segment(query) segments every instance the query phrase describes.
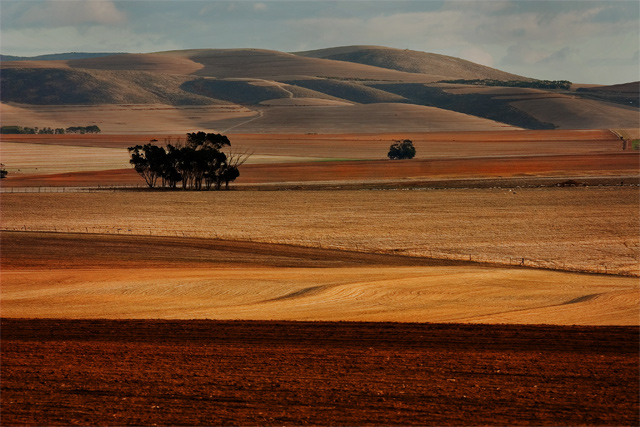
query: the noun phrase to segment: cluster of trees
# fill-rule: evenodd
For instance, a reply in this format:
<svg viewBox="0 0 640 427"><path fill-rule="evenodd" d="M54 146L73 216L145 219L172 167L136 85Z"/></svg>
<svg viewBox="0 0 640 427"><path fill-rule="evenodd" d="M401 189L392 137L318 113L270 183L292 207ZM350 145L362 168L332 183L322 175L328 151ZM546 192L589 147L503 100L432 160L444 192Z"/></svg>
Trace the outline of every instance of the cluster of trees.
<svg viewBox="0 0 640 427"><path fill-rule="evenodd" d="M175 145L167 143L166 147L155 145L155 139L142 146L138 145L128 148L131 157L130 162L138 174L142 176L149 187L154 188L159 182L162 188L176 189L180 182L182 189L207 190L213 188L219 191L224 181L226 189L240 175L238 167L246 161L249 155L245 154L223 153L221 148L232 145L226 136L219 134L199 132L187 133L186 143L182 144L179 139Z"/></svg>
<svg viewBox="0 0 640 427"><path fill-rule="evenodd" d="M390 147L390 150L388 154L389 159L394 160L411 159L415 156L416 152L415 148L413 145L412 140L407 139L395 141Z"/></svg>
<svg viewBox="0 0 640 427"><path fill-rule="evenodd" d="M2 126L0 129L0 134L54 134L77 133L81 134L90 133L100 133L101 131L97 125L84 126L74 126L66 128L56 128L46 127L42 128L34 127L35 128L16 126Z"/></svg>
<svg viewBox="0 0 640 427"><path fill-rule="evenodd" d="M5 165L4 164L0 164L0 179L4 179L8 175L8 171L5 169Z"/></svg>
<svg viewBox="0 0 640 427"><path fill-rule="evenodd" d="M490 79L479 79L471 80L459 79L457 80L447 80L441 81L441 83L462 84L488 86L515 87L545 89L558 89L569 90L572 84L572 82L564 80L544 80L522 81L509 81Z"/></svg>
<svg viewBox="0 0 640 427"><path fill-rule="evenodd" d="M101 133L101 129L96 125L85 126L87 127L78 126L74 126L66 128L65 131L67 133L77 133L81 134L90 133Z"/></svg>

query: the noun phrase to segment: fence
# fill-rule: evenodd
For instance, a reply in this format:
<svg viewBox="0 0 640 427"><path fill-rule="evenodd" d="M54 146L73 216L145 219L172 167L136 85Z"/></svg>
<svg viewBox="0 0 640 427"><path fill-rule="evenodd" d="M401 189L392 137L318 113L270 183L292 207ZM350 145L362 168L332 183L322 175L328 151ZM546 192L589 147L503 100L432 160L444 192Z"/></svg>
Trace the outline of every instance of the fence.
<svg viewBox="0 0 640 427"><path fill-rule="evenodd" d="M131 185L127 186L108 186L86 187L62 187L52 186L30 187L4 187L0 186L0 194L5 193L5 194L10 193L81 193L104 192L113 192L125 190L134 190L148 188L147 186L135 185Z"/></svg>
<svg viewBox="0 0 640 427"><path fill-rule="evenodd" d="M605 264L581 264L577 262L555 261L533 259L529 257L511 256L489 256L477 254L465 254L435 249L387 249L376 247L369 247L365 244L360 243L338 244L315 239L296 238L292 239L255 238L251 236L237 236L219 235L214 231L191 230L187 229L178 230L150 228L106 227L85 226L71 227L37 227L25 225L21 227L1 227L0 231L60 233L144 236L188 238L199 238L219 240L238 241L285 245L307 248L312 248L376 254L408 256L414 258L454 261L462 261L495 266L514 266L550 270L597 274L604 274L625 276L640 277L640 271L637 265L614 266Z"/></svg>

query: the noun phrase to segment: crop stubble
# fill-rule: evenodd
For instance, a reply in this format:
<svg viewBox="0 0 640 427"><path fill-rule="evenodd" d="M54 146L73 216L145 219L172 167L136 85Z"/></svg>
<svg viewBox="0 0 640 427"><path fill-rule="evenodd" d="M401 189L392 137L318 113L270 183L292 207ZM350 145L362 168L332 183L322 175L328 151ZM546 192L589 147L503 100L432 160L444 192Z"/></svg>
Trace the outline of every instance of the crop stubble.
<svg viewBox="0 0 640 427"><path fill-rule="evenodd" d="M554 268L637 275L639 250L637 233L639 194L634 187L605 188L552 188L507 190L493 189L401 191L315 191L182 193L2 194L3 228L13 229L204 237L290 244L306 246L493 262L509 264L522 263Z"/></svg>
<svg viewBox="0 0 640 427"><path fill-rule="evenodd" d="M100 318L186 318L318 320L437 321L617 325L637 325L638 286L636 277L611 277L611 273L637 274L637 191L632 188L549 188L509 190L228 192L16 194L2 194L4 227L24 230L3 234L3 310L9 316ZM588 275L496 266L498 262L521 264L523 257L525 266L544 265L561 269L606 270L607 275ZM470 260L490 264L462 265ZM35 234L38 228L56 232Z"/></svg>

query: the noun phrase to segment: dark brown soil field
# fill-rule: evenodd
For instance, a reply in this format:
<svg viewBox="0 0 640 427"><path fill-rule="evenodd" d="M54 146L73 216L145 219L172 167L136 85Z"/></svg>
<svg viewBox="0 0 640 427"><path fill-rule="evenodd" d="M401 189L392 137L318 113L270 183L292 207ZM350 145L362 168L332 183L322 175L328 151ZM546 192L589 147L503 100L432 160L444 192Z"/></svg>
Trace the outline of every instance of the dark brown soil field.
<svg viewBox="0 0 640 427"><path fill-rule="evenodd" d="M1 387L2 425L574 425L639 425L638 327L583 327L435 324L176 321L30 320L2 319L2 383Z"/></svg>

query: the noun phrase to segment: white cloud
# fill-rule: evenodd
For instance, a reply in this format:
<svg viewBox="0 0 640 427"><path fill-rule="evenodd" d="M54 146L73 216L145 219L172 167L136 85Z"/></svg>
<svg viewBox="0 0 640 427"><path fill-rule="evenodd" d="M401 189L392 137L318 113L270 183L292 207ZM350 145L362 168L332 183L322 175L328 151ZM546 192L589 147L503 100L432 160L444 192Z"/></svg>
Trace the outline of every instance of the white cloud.
<svg viewBox="0 0 640 427"><path fill-rule="evenodd" d="M463 48L459 53L459 57L466 60L490 67L494 67L494 60L493 55L483 48L479 46L472 46L467 48Z"/></svg>
<svg viewBox="0 0 640 427"><path fill-rule="evenodd" d="M21 52L20 55L31 56L49 53L78 52L120 52L143 53L179 49L183 48L161 33L148 33L142 36L124 28L100 26L95 26L84 29L68 26L57 28L35 28L27 32L10 29L3 32L3 38L2 42L3 48L10 52ZM24 48L25 45L32 48Z"/></svg>
<svg viewBox="0 0 640 427"><path fill-rule="evenodd" d="M524 42L520 42L516 44L509 46L507 50L507 54L500 60L501 64L510 65L529 65L538 64L550 56L550 55L547 51L533 48L530 43Z"/></svg>
<svg viewBox="0 0 640 427"><path fill-rule="evenodd" d="M268 8L267 4L263 3L255 3L253 6L253 11L256 12L263 12L268 10Z"/></svg>
<svg viewBox="0 0 640 427"><path fill-rule="evenodd" d="M86 1L68 0L62 0L58 1L48 1L44 3L35 4L21 16L20 22L29 26L37 24L39 26L54 27L89 24L116 25L127 23L127 17L123 12L119 11L114 2L105 0Z"/></svg>

